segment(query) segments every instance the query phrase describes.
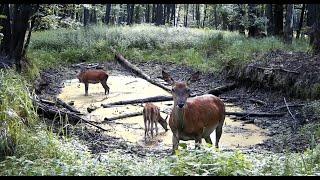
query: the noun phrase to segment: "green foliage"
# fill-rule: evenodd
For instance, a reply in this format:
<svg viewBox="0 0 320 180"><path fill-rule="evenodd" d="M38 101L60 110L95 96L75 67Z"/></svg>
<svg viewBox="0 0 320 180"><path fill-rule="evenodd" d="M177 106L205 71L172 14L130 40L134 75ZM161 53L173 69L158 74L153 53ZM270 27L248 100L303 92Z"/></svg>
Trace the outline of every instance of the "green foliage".
<svg viewBox="0 0 320 180"><path fill-rule="evenodd" d="M255 60L252 54L262 53L277 49L295 51L308 51L308 45L306 39L301 39L294 41L292 45L286 45L280 40L274 37L259 39L247 38L235 32L221 31L205 29L196 29L180 27L159 27L144 24L140 25L117 27L95 26L85 29L73 30L67 29L51 30L43 32L34 32L30 44L30 51L28 55L31 59L42 67L48 67L47 64L65 64L78 62L82 60L89 61L101 61L112 60L114 56L108 47L112 46L130 60L145 61L166 61L185 64L204 71L215 71L219 70L227 64L236 64L240 65Z"/></svg>
<svg viewBox="0 0 320 180"><path fill-rule="evenodd" d="M178 150L177 157L173 158L171 166L171 173L175 175L181 176L192 175L204 175L227 176L232 176L245 175L249 173L251 169L251 165L244 154L238 151L230 153L223 153L212 150L198 150L191 152L187 150Z"/></svg>
<svg viewBox="0 0 320 180"><path fill-rule="evenodd" d="M24 126L34 124L37 120L37 115L34 108L33 104L30 98L31 94L27 91L27 82L19 75L12 70L6 70L0 69L0 159L7 155L14 153L16 144L20 143L19 142L19 138L25 135L21 131Z"/></svg>

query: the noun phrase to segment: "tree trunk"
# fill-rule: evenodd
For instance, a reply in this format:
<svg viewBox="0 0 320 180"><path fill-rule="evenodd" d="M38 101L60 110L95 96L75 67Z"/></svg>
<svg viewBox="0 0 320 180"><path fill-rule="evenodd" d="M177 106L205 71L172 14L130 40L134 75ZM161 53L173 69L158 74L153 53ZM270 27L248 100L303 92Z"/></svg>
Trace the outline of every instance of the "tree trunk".
<svg viewBox="0 0 320 180"><path fill-rule="evenodd" d="M215 28L217 31L218 27L218 21L217 8L217 4L215 4L214 7L214 22Z"/></svg>
<svg viewBox="0 0 320 180"><path fill-rule="evenodd" d="M181 5L178 4L177 7L178 5L178 10L176 20L175 19L176 23L176 25L177 27L180 21L180 17Z"/></svg>
<svg viewBox="0 0 320 180"><path fill-rule="evenodd" d="M127 4L127 25L129 25L133 24L133 20L134 10L134 4Z"/></svg>
<svg viewBox="0 0 320 180"><path fill-rule="evenodd" d="M314 24L316 20L316 4L307 4L307 25L308 27L312 27ZM310 39L309 44L311 45L313 44L314 36L312 35L310 35ZM310 34L309 32L308 34Z"/></svg>
<svg viewBox="0 0 320 180"><path fill-rule="evenodd" d="M196 18L197 26L199 29L200 25L200 4L196 4Z"/></svg>
<svg viewBox="0 0 320 180"><path fill-rule="evenodd" d="M299 26L297 32L296 38L299 39L300 37L300 35L303 24L304 15L306 4L303 4L302 7L300 17Z"/></svg>
<svg viewBox="0 0 320 180"><path fill-rule="evenodd" d="M156 21L156 15L157 9L156 4L153 4L152 11L152 19L151 23L155 23Z"/></svg>
<svg viewBox="0 0 320 180"><path fill-rule="evenodd" d="M245 11L243 6L245 5L242 4L238 4L240 17L239 16L238 23L239 29L239 33L245 35L245 27L241 22L242 19L245 15Z"/></svg>
<svg viewBox="0 0 320 180"><path fill-rule="evenodd" d="M249 22L250 26L249 24L249 29L248 36L251 37L255 37L256 33L257 35L258 29L256 24L255 26L255 18L257 15L257 5L255 4L249 4L248 7L249 8L248 11Z"/></svg>
<svg viewBox="0 0 320 180"><path fill-rule="evenodd" d="M39 5L36 6L27 4L5 4L1 6L5 15L9 18L2 20L0 25L3 27L2 31L5 37L3 41L1 41L0 48L2 51L0 56L6 56L10 59L12 63L14 62L16 66L16 70L21 73L22 67L22 61L25 60L24 56L30 40L31 32L31 26L33 26L34 18L31 22L31 25L29 21L31 17L38 9Z"/></svg>
<svg viewBox="0 0 320 180"><path fill-rule="evenodd" d="M313 40L311 45L312 45L313 52L315 55L320 54L320 4L314 4L315 19L315 23L313 25L311 30L311 34L310 39L312 39Z"/></svg>
<svg viewBox="0 0 320 180"><path fill-rule="evenodd" d="M281 36L283 36L283 4L277 4L275 5L274 16L275 25L274 28L274 35Z"/></svg>
<svg viewBox="0 0 320 180"><path fill-rule="evenodd" d="M154 25L158 26L162 24L163 24L163 4L157 4L156 19L156 24Z"/></svg>
<svg viewBox="0 0 320 180"><path fill-rule="evenodd" d="M106 7L105 22L106 25L108 25L110 21L111 8L111 4L107 4Z"/></svg>
<svg viewBox="0 0 320 180"><path fill-rule="evenodd" d="M97 20L96 11L95 7L93 7L91 13L90 23L95 24L97 24Z"/></svg>
<svg viewBox="0 0 320 180"><path fill-rule="evenodd" d="M293 4L287 4L286 15L285 29L284 38L284 42L287 44L292 44L293 32L293 8L294 10Z"/></svg>
<svg viewBox="0 0 320 180"><path fill-rule="evenodd" d="M146 7L145 17L145 21L146 23L150 23L150 4L147 4Z"/></svg>
<svg viewBox="0 0 320 180"><path fill-rule="evenodd" d="M274 18L272 4L267 4L267 14L266 12L268 20L267 27L267 35L270 36L274 35Z"/></svg>
<svg viewBox="0 0 320 180"><path fill-rule="evenodd" d="M176 8L175 4L172 4L171 7L171 15L170 20L172 25L175 26L176 24L176 20L175 22L176 17L175 19Z"/></svg>
<svg viewBox="0 0 320 180"><path fill-rule="evenodd" d="M86 7L84 7L83 22L85 27L88 26L89 22L89 9Z"/></svg>
<svg viewBox="0 0 320 180"><path fill-rule="evenodd" d="M10 20L11 18L9 4L3 4L2 6L1 4L1 9L0 13L1 15L5 15L8 17L5 19L0 19L0 23L3 28L3 29L0 30L1 33L3 33L3 39L1 40L0 53L3 54L8 55L10 52L10 45L9 47L11 36L12 38L12 30Z"/></svg>
<svg viewBox="0 0 320 180"><path fill-rule="evenodd" d="M204 15L202 24L202 28L206 27L205 26L205 22L207 17L207 4L205 4L204 11Z"/></svg>
<svg viewBox="0 0 320 180"><path fill-rule="evenodd" d="M185 6L185 10L184 23L184 27L187 27L188 25L188 10L189 4L186 4Z"/></svg>

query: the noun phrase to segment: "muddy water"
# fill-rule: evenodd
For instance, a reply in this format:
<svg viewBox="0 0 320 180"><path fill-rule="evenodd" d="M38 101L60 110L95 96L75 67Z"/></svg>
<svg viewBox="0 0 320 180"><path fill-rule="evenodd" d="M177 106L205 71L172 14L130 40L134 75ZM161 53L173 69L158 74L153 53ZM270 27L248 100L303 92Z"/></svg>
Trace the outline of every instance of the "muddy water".
<svg viewBox="0 0 320 180"><path fill-rule="evenodd" d="M128 100L163 95L171 95L159 87L153 85L142 79L131 76L110 76L108 80L108 84L110 88L110 95L104 95L104 90L101 84L89 84L89 95L84 97L84 85L80 83L75 79L66 81L59 97L60 98L67 102L74 101L74 106L82 112L87 113L87 107L92 106L101 107L91 113L86 115L86 118L91 120L100 122L106 117L111 117L132 112L142 111L142 104L134 105L117 106L110 108L102 108L100 103L109 103L122 100ZM112 122L105 123L101 126L112 131L104 132L112 136L119 137L131 142L150 148L171 148L172 144L171 141L172 135L171 131L165 132L163 128L158 124L159 135L152 139L145 142L144 139L144 125L142 115L134 117L116 120ZM220 147L228 149L241 148L246 148L260 143L267 138L265 135L265 131L252 124L242 124L242 122L234 121L226 117L223 133L220 142ZM172 101L155 103L162 111L172 107ZM227 111L241 111L240 107L231 107L227 106ZM188 147L194 147L194 141L186 141ZM214 143L215 141L215 131L210 135ZM163 113L161 115L165 118L167 114Z"/></svg>

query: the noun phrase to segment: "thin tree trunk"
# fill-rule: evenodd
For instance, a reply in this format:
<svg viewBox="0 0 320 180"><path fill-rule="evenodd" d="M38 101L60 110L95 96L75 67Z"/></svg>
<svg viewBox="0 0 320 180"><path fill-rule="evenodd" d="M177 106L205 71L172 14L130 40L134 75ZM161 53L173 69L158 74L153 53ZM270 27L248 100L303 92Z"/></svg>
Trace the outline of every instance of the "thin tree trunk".
<svg viewBox="0 0 320 180"><path fill-rule="evenodd" d="M275 23L274 31L274 35L281 36L283 36L283 4L277 4L275 5L274 18L275 22L274 25Z"/></svg>
<svg viewBox="0 0 320 180"><path fill-rule="evenodd" d="M156 20L156 26L158 26L162 24L163 24L163 4L157 4Z"/></svg>
<svg viewBox="0 0 320 180"><path fill-rule="evenodd" d="M273 9L272 5L273 6L272 4L267 4L267 14L266 12L268 20L267 27L267 35L269 36L274 35L274 20Z"/></svg>
<svg viewBox="0 0 320 180"><path fill-rule="evenodd" d="M258 32L257 25L255 25L255 18L257 15L257 5L255 4L249 4L248 6L249 10L248 12L249 22L250 26L249 24L249 29L248 36L251 37L255 37L255 36L257 33Z"/></svg>
<svg viewBox="0 0 320 180"><path fill-rule="evenodd" d="M171 15L170 20L172 25L173 24L174 27L176 23L175 20L176 7L175 4L172 4L171 7Z"/></svg>
<svg viewBox="0 0 320 180"><path fill-rule="evenodd" d="M89 9L86 7L84 7L83 22L85 27L88 26L89 22Z"/></svg>
<svg viewBox="0 0 320 180"><path fill-rule="evenodd" d="M145 21L146 23L150 23L150 4L147 4L146 7L145 17Z"/></svg>
<svg viewBox="0 0 320 180"><path fill-rule="evenodd" d="M180 17L181 5L176 5L178 6L178 10L176 20L176 25L177 27L180 21Z"/></svg>
<svg viewBox="0 0 320 180"><path fill-rule="evenodd" d="M188 10L189 4L186 4L185 6L185 10L184 23L184 27L187 27L188 25Z"/></svg>
<svg viewBox="0 0 320 180"><path fill-rule="evenodd" d="M218 27L218 21L217 8L217 4L215 4L214 7L214 22L215 28L217 31Z"/></svg>
<svg viewBox="0 0 320 180"><path fill-rule="evenodd" d="M110 21L111 6L111 4L107 4L106 7L105 22L106 25L108 25Z"/></svg>
<svg viewBox="0 0 320 180"><path fill-rule="evenodd" d="M293 11L294 9L293 4L287 4L286 17L285 31L284 36L284 42L288 44L292 44L293 32Z"/></svg>
<svg viewBox="0 0 320 180"><path fill-rule="evenodd" d="M207 4L205 4L204 11L204 15L202 24L202 28L206 27L205 26L205 22L207 17Z"/></svg>
<svg viewBox="0 0 320 180"><path fill-rule="evenodd" d="M197 26L199 29L200 25L200 4L196 4L196 18Z"/></svg>
<svg viewBox="0 0 320 180"><path fill-rule="evenodd" d="M300 37L301 31L303 24L304 15L306 4L303 4L302 7L300 17L299 26L297 32L296 38L299 39Z"/></svg>
<svg viewBox="0 0 320 180"><path fill-rule="evenodd" d="M241 25L241 19L245 16L245 12L244 9L243 4L238 4L240 15L239 20L238 18L239 33L245 35L245 27L242 23Z"/></svg>
<svg viewBox="0 0 320 180"><path fill-rule="evenodd" d="M152 19L151 23L155 23L156 21L156 15L157 9L156 4L153 4L152 9Z"/></svg>

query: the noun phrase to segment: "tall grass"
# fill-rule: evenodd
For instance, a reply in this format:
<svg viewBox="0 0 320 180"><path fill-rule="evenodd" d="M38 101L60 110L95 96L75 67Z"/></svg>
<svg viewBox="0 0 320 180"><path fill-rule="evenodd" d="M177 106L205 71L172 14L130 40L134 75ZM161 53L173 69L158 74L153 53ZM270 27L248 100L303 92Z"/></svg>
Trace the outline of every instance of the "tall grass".
<svg viewBox="0 0 320 180"><path fill-rule="evenodd" d="M0 69L0 158L4 156L9 154L13 154L15 150L15 145L20 143L19 138L25 135L21 131L24 126L32 126L37 120L37 115L32 102L30 98L31 94L29 93L26 81L19 75L12 70L6 70Z"/></svg>
<svg viewBox="0 0 320 180"><path fill-rule="evenodd" d="M202 29L179 27L158 27L145 24L140 25L118 27L96 26L85 29L74 30L64 29L46 31L33 33L30 45L29 57L41 67L47 67L51 65L73 63L83 60L90 61L101 61L112 60L114 56L108 47L112 46L130 60L145 61L168 61L192 66L199 69L212 71L221 69L227 62L238 63L242 64L254 59L252 55L255 53L259 53L277 49L295 51L307 51L309 47L306 39L294 40L293 45L286 45L281 40L274 37L270 37L262 39L247 38L235 32L222 31L207 29Z"/></svg>

